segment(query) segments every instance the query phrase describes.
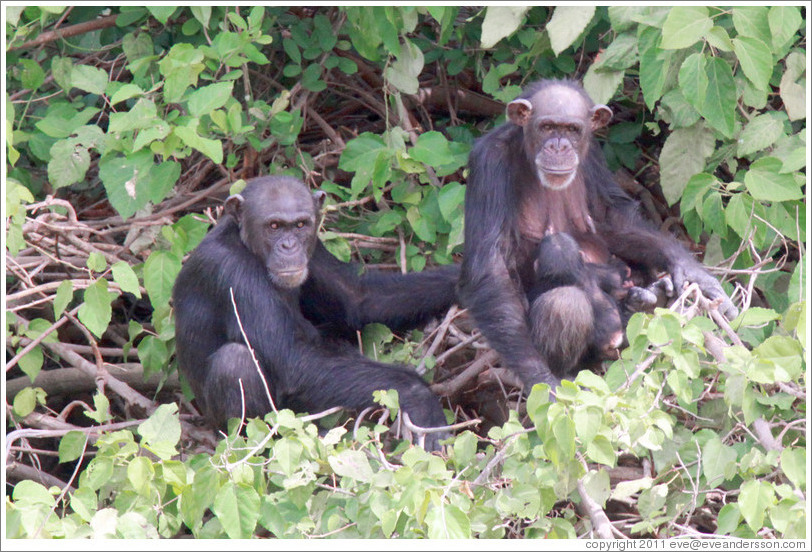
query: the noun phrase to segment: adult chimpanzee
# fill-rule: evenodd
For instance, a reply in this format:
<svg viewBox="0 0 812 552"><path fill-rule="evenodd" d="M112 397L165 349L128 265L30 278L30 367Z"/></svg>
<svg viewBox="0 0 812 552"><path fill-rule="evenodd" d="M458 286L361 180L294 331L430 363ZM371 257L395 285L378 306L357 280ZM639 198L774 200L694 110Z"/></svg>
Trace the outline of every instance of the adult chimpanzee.
<svg viewBox="0 0 812 552"><path fill-rule="evenodd" d="M311 193L301 181L287 177L262 177L251 180L242 193L227 198L225 215L190 256L176 279L173 296L176 319L176 338L178 365L188 380L203 411L213 425L222 426L229 417L239 417L244 405L246 416L262 415L271 409L262 380L241 331L231 297L277 408L316 412L335 406L358 408L373 406L373 390L396 388L402 407L416 425L436 427L446 424L440 402L418 375L405 367L379 363L362 356L348 344L327 338L318 328L347 334L374 320L396 329L411 328L440 314L454 303L458 269L453 266L406 275L369 272L360 277L356 266L342 262L331 255L317 238L318 215L324 192ZM440 438L435 432L426 438L426 448L436 449Z"/></svg>
<svg viewBox="0 0 812 552"><path fill-rule="evenodd" d="M617 352L623 340L623 328L618 300L623 299L629 288L625 287L616 270L586 263L576 240L565 232L546 235L539 245L535 267L535 281L529 291L531 329L533 341L555 375L560 377L574 375L575 368L618 356ZM568 316L559 316L563 309Z"/></svg>
<svg viewBox="0 0 812 552"><path fill-rule="evenodd" d="M668 271L677 290L687 281L696 282L708 297L722 300L721 311L731 317L737 311L715 278L673 238L650 227L639 216L635 202L618 187L591 133L607 124L612 114L608 107L594 104L582 87L573 81L544 80L530 85L506 108L509 121L479 139L471 152L465 206L465 242L459 295L492 347L499 352L507 366L517 373L528 388L538 382L548 383L554 389L560 380L549 370L549 360L535 348L530 329L526 294L532 283L537 246L545 234L565 231L574 237L591 262L606 263L611 253L635 269ZM557 315L564 318L573 315L563 308Z"/></svg>

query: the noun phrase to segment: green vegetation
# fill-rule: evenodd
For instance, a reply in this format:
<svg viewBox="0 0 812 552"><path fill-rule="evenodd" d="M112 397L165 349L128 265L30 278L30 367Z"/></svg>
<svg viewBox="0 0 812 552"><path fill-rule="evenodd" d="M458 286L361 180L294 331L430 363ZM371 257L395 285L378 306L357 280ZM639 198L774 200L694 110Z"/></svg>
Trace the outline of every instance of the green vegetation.
<svg viewBox="0 0 812 552"><path fill-rule="evenodd" d="M745 7L264 7L10 6L6 9L6 222L7 478L5 521L8 537L325 537L664 537L708 534L771 538L807 538L807 458L806 63L805 10L797 6ZM669 309L634 316L628 326L629 348L600 375L584 371L549 404L543 387L524 398L489 369L464 313L455 312L432 330L397 336L378 324L366 329L359 342L367 355L426 369L454 422L478 417L483 423L458 430L441 457L399 441L384 415L361 425L333 413L313 418L282 411L220 436L196 424L188 390L176 375L171 289L184 257L203 239L229 189L258 174L291 174L329 193L321 238L338 258L410 270L452 262L461 252L466 159L474 139L503 120L503 105L534 79L579 76L595 101L612 105L616 118L600 141L611 167L651 220L696 246L743 312L728 322L690 286ZM396 412L395 397L382 392L381 401Z"/></svg>

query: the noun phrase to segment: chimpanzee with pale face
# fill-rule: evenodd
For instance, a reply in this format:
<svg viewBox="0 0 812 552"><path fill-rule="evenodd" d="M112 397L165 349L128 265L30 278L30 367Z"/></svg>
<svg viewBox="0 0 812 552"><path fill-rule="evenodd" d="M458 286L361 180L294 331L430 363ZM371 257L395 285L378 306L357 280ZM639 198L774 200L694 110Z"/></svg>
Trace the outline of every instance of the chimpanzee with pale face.
<svg viewBox="0 0 812 552"><path fill-rule="evenodd" d="M680 290L685 282L696 282L707 297L722 300L720 311L728 316L735 316L736 310L716 279L671 236L661 233L642 220L635 202L621 190L606 166L598 144L593 139L593 132L609 123L612 113L607 106L594 104L582 87L573 81L543 80L530 85L506 108L509 121L479 139L470 154L465 209L465 240L459 296L492 347L502 356L503 362L521 378L528 390L534 383L548 383L553 390L570 368L559 359L569 354L557 333L562 326L588 328L586 320L571 320L580 313L566 307L566 298L550 302L542 309L529 310L528 293L536 282L535 267L540 241L547 235L565 232L575 239L588 262L604 265L614 256L634 270L650 273L661 271L669 273L675 287ZM567 347L574 351L573 338L587 348L592 337L585 329L567 339ZM548 344L537 348L532 328L535 323L537 336Z"/></svg>
<svg viewBox="0 0 812 552"><path fill-rule="evenodd" d="M455 287L459 272L455 265L406 275L369 271L360 277L356 266L339 261L328 252L317 237L318 214L325 193L311 193L303 183L290 177L262 177L251 180L242 192L227 199L225 215L186 261L175 283L173 297L176 319L176 340L179 368L191 385L201 409L213 425L222 427L230 417L263 415L272 409L248 344L254 353L276 407L316 413L337 405L359 409L374 405L372 391L396 388L402 408L418 426L435 427L446 425L439 399L412 369L373 361L333 336L352 335L369 322L380 322L397 331L415 327L445 312L456 300ZM437 449L441 436L434 432L426 438L426 448ZM248 343L242 334L231 298L232 293Z"/></svg>

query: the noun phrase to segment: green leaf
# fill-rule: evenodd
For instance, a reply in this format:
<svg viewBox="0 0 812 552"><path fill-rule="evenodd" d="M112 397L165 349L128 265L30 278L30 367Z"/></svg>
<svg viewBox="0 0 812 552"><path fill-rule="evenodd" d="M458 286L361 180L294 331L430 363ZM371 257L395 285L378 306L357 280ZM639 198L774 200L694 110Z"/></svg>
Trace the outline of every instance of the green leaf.
<svg viewBox="0 0 812 552"><path fill-rule="evenodd" d="M137 96L141 96L145 93L138 85L130 83L126 83L117 90L111 97L110 102L113 105L117 104Z"/></svg>
<svg viewBox="0 0 812 552"><path fill-rule="evenodd" d="M132 459L127 467L127 479L133 487L136 493L145 497L149 497L151 490L151 483L155 475L155 470L150 460L143 456L137 456Z"/></svg>
<svg viewBox="0 0 812 552"><path fill-rule="evenodd" d="M90 166L90 157L88 149L78 144L72 139L58 140L50 149L50 158L47 169L50 183L56 189L73 184L82 180Z"/></svg>
<svg viewBox="0 0 812 552"><path fill-rule="evenodd" d="M718 182L714 176L706 173L698 173L691 177L685 187L681 196L680 209L682 213L695 209L699 209L703 202L707 192L717 186Z"/></svg>
<svg viewBox="0 0 812 552"><path fill-rule="evenodd" d="M166 198L174 187L180 177L181 165L177 161L169 160L157 165L153 165L150 170L148 182L148 196L150 201L156 204L160 202Z"/></svg>
<svg viewBox="0 0 812 552"><path fill-rule="evenodd" d="M70 136L78 129L89 121L99 112L98 108L90 107L86 108L79 112L70 105L62 102L57 102L49 107L44 118L36 123L35 126L46 135L53 138L66 138Z"/></svg>
<svg viewBox="0 0 812 552"><path fill-rule="evenodd" d="M356 138L348 142L339 161L339 168L351 172L355 172L351 185L353 192L356 196L365 189L371 180L381 179L373 184L382 186L392 172L389 164L392 153L383 141L381 137L368 132L364 132ZM380 162L381 165L379 172L374 171Z"/></svg>
<svg viewBox="0 0 812 552"><path fill-rule="evenodd" d="M167 137L171 131L171 126L164 121L159 119L153 119L152 124L145 128L141 129L138 133L133 143L132 151L136 152L146 146L157 140L161 140ZM172 161L168 161L167 163L175 163Z"/></svg>
<svg viewBox="0 0 812 552"><path fill-rule="evenodd" d="M714 57L709 59L706 66L708 81L707 94L700 113L713 127L729 138L733 136L737 96L737 91L730 64L722 58Z"/></svg>
<svg viewBox="0 0 812 552"><path fill-rule="evenodd" d="M100 338L106 330L110 322L112 315L111 303L114 295L108 292L108 281L102 278L97 281L86 288L84 292L84 302L80 307L78 311L78 318L94 335Z"/></svg>
<svg viewBox="0 0 812 552"><path fill-rule="evenodd" d="M713 26L713 22L710 18L708 8L701 6L672 7L662 29L662 40L660 45L661 49L680 49L689 47L701 39Z"/></svg>
<svg viewBox="0 0 812 552"><path fill-rule="evenodd" d="M15 414L23 418L33 412L36 407L37 401L35 388L29 387L25 387L15 395L12 406Z"/></svg>
<svg viewBox="0 0 812 552"><path fill-rule="evenodd" d="M753 163L744 177L745 186L755 199L762 201L785 201L802 199L805 195L792 174L781 174L781 161L772 157L764 157Z"/></svg>
<svg viewBox="0 0 812 552"><path fill-rule="evenodd" d="M772 39L772 47L774 53L782 53L785 47L789 46L795 37L796 32L803 25L804 20L800 13L799 7L793 6L771 6L768 16L768 22Z"/></svg>
<svg viewBox="0 0 812 552"><path fill-rule="evenodd" d="M449 147L448 141L442 133L435 131L430 131L419 135L416 145L408 150L409 155L416 160L435 167L449 163L453 160L453 156Z"/></svg>
<svg viewBox="0 0 812 552"><path fill-rule="evenodd" d="M103 70L90 65L77 65L72 68L71 75L71 82L74 87L100 96L104 93L108 83L109 75Z"/></svg>
<svg viewBox="0 0 812 552"><path fill-rule="evenodd" d="M108 421L112 418L109 409L110 405L109 400L104 394L97 392L93 397L93 401L95 410L89 412L85 411L86 416L100 424Z"/></svg>
<svg viewBox="0 0 812 552"><path fill-rule="evenodd" d="M150 298L151 303L156 307L162 305L168 304L171 298L172 290L175 280L181 268L181 261L173 252L157 250L152 252L144 265L143 272L144 285Z"/></svg>
<svg viewBox="0 0 812 552"><path fill-rule="evenodd" d="M166 445L170 447L175 447L179 441L181 436L181 427L178 412L177 404L173 403L167 403L161 405L151 414L149 418L138 426L138 432L143 439L144 444L153 449L161 445Z"/></svg>
<svg viewBox="0 0 812 552"><path fill-rule="evenodd" d="M765 43L771 43L771 35L769 25L769 21L768 8L763 6L754 6L741 6L735 7L732 11L732 17L735 28L739 35L743 36L756 38Z"/></svg>
<svg viewBox="0 0 812 552"><path fill-rule="evenodd" d="M577 38L581 35L593 18L595 13L595 6L557 6L550 20L547 24L546 29L550 39L550 44L556 56L574 43Z"/></svg>
<svg viewBox="0 0 812 552"><path fill-rule="evenodd" d="M611 71L596 71L596 64L592 64L588 69L583 79L583 84L584 88L596 104L607 104L614 96L623 81L625 70Z"/></svg>
<svg viewBox="0 0 812 552"><path fill-rule="evenodd" d="M141 297L138 279L135 273L129 265L129 264L124 261L120 261L111 266L114 281L118 284L120 288L124 291L132 294L139 298Z"/></svg>
<svg viewBox="0 0 812 552"><path fill-rule="evenodd" d="M485 49L491 48L497 44L500 40L513 34L523 23L525 14L529 10L529 6L497 6L493 5L486 8L485 15L481 29L481 47Z"/></svg>
<svg viewBox="0 0 812 552"><path fill-rule="evenodd" d="M798 489L804 492L806 491L806 468L807 464L806 457L806 450L802 448L792 447L788 447L782 451L780 459L782 471Z"/></svg>
<svg viewBox="0 0 812 552"><path fill-rule="evenodd" d="M765 481L750 480L741 485L738 501L739 510L750 528L755 532L763 529L764 515L775 503L775 497L772 485Z"/></svg>
<svg viewBox="0 0 812 552"><path fill-rule="evenodd" d="M706 442L702 449L702 467L708 486L712 488L721 485L724 480L731 479L736 475L736 468L737 452L731 447L727 446L722 443L718 436L714 436Z"/></svg>
<svg viewBox="0 0 812 552"><path fill-rule="evenodd" d="M701 112L703 107L708 85L708 78L706 72L707 56L698 52L687 57L680 67L678 79L679 79L679 86L683 96L697 111Z"/></svg>
<svg viewBox="0 0 812 552"><path fill-rule="evenodd" d="M233 539L244 538L250 538L254 531L259 515L261 500L256 491L251 487L236 484L228 480L218 491L211 507L229 537Z"/></svg>
<svg viewBox="0 0 812 552"><path fill-rule="evenodd" d="M638 39L636 33L632 32L625 32L615 37L611 44L598 57L593 65L598 69L613 71L624 71L637 63L639 58L638 51Z"/></svg>
<svg viewBox="0 0 812 552"><path fill-rule="evenodd" d="M640 514L644 519L649 518L660 511L661 508L665 505L668 494L668 484L660 484L642 491L638 500L638 509Z"/></svg>
<svg viewBox="0 0 812 552"><path fill-rule="evenodd" d="M759 151L764 150L773 145L780 137L784 136L784 121L786 118L783 113L777 112L769 112L757 116L750 120L744 128L738 140L737 154L740 158Z"/></svg>
<svg viewBox="0 0 812 552"><path fill-rule="evenodd" d="M151 152L143 150L125 157L113 154L102 157L99 161L99 174L111 204L125 220L146 205L149 199L148 191L150 171L153 165L153 156Z"/></svg>
<svg viewBox="0 0 812 552"><path fill-rule="evenodd" d="M167 103L179 102L188 87L197 83L198 76L204 68L203 60L204 53L186 42L173 45L169 52L158 64L161 74L165 76L164 93L164 98Z"/></svg>
<svg viewBox="0 0 812 552"><path fill-rule="evenodd" d="M725 52L729 52L733 51L733 44L725 28L718 26L714 26L707 34L705 38L711 46Z"/></svg>
<svg viewBox="0 0 812 552"><path fill-rule="evenodd" d="M13 487L12 496L13 501L21 503L25 505L33 505L40 504L49 507L54 506L55 497L42 485L30 480L18 481Z"/></svg>
<svg viewBox="0 0 812 552"><path fill-rule="evenodd" d="M354 450L345 450L333 456L328 456L328 462L335 473L340 476L350 478L360 482L369 482L373 475L373 471L370 465L367 457L363 452Z"/></svg>
<svg viewBox="0 0 812 552"><path fill-rule="evenodd" d="M175 11L178 8L174 6L148 5L150 6L146 6L147 9L153 17L159 21L162 25L166 25L169 18Z"/></svg>
<svg viewBox="0 0 812 552"><path fill-rule="evenodd" d="M657 101L661 98L668 74L668 69L673 59L673 52L660 49L658 45L661 37L660 29L653 27L642 25L638 29L640 60L640 85L647 107L652 111Z"/></svg>
<svg viewBox="0 0 812 552"><path fill-rule="evenodd" d="M300 114L299 109L291 112L287 111L281 111L273 115L270 124L270 130L274 137L278 139L279 143L283 145L291 145L296 141L303 124L303 119Z"/></svg>
<svg viewBox="0 0 812 552"><path fill-rule="evenodd" d="M786 111L791 121L802 119L806 118L806 96L805 79L803 76L805 72L806 60L805 53L799 52L793 52L786 57L786 72L781 76L780 87L780 95Z"/></svg>
<svg viewBox="0 0 812 552"><path fill-rule="evenodd" d="M697 208L697 212L700 213L707 230L711 233L719 236L724 239L727 235L727 225L725 219L725 212L723 207L721 193L712 190L705 198L701 210Z"/></svg>
<svg viewBox="0 0 812 552"><path fill-rule="evenodd" d="M199 151L208 157L216 164L222 163L223 159L223 147L221 141L202 137L197 133L198 119L191 120L189 126L183 127L175 127L172 132L188 146Z"/></svg>
<svg viewBox="0 0 812 552"><path fill-rule="evenodd" d="M679 200L690 178L703 170L706 160L714 151L715 141L712 133L701 124L697 124L692 127L674 130L667 138L660 156L660 171L663 194L671 206Z"/></svg>
<svg viewBox="0 0 812 552"><path fill-rule="evenodd" d="M753 199L747 194L738 193L732 196L728 201L725 211L725 221L727 225L737 233L739 237L744 238L748 235L753 223L751 210L753 205Z"/></svg>
<svg viewBox="0 0 812 552"><path fill-rule="evenodd" d="M609 467L614 467L616 464L617 454L609 440L602 435L596 435L593 440L588 443L586 449L586 454L591 460Z"/></svg>
<svg viewBox="0 0 812 552"><path fill-rule="evenodd" d="M55 81L67 94L72 88L72 72L73 66L71 58L55 56L52 60L51 65L51 71Z"/></svg>
<svg viewBox="0 0 812 552"><path fill-rule="evenodd" d="M734 503L730 503L721 508L717 517L717 529L716 533L721 535L732 534L738 528L741 517L738 505Z"/></svg>
<svg viewBox="0 0 812 552"><path fill-rule="evenodd" d="M769 86L769 81L773 71L774 64L770 48L763 42L757 38L747 37L742 37L733 39L734 50L744 73L757 89L762 90L768 90Z"/></svg>
<svg viewBox="0 0 812 552"><path fill-rule="evenodd" d="M623 500L631 497L642 490L651 488L653 481L653 479L649 477L645 477L638 479L618 482L612 491L610 498L617 500Z"/></svg>
<svg viewBox="0 0 812 552"><path fill-rule="evenodd" d="M574 417L575 426L577 435L583 444L589 444L597 434L601 427L603 420L603 412L597 406L586 406L576 409Z"/></svg>
<svg viewBox="0 0 812 552"><path fill-rule="evenodd" d="M20 79L23 87L34 91L40 87L43 83L45 78L45 73L39 63L32 59L24 58L19 60L19 64L23 67L20 73Z"/></svg>
<svg viewBox="0 0 812 552"><path fill-rule="evenodd" d="M444 219L448 222L453 222L460 214L460 208L464 202L465 192L466 188L458 182L451 182L442 187L438 194L438 202L441 213Z"/></svg>
<svg viewBox="0 0 812 552"><path fill-rule="evenodd" d="M204 28L208 28L212 10L211 6L205 6L192 4L190 7L192 13L195 18L201 23Z"/></svg>
<svg viewBox="0 0 812 552"><path fill-rule="evenodd" d="M406 218L410 223L415 233L419 239L428 243L434 243L437 237L436 230L436 224L431 218L423 216L420 209L416 206L412 206L407 211Z"/></svg>
<svg viewBox="0 0 812 552"><path fill-rule="evenodd" d="M611 493L610 482L610 478L608 473L604 468L597 471L591 470L583 476L582 481L587 494L590 497L602 507L605 507L606 500L610 497Z"/></svg>
<svg viewBox="0 0 812 552"><path fill-rule="evenodd" d="M106 268L107 264L106 258L99 252L94 251L89 254L86 264L89 269L96 272L102 272Z"/></svg>
<svg viewBox="0 0 812 552"><path fill-rule="evenodd" d="M169 357L169 352L165 342L155 336L148 335L139 342L137 349L139 359L144 369L144 373L145 377L161 371L168 361Z"/></svg>
<svg viewBox="0 0 812 552"><path fill-rule="evenodd" d="M60 319L65 309L72 300L73 298L73 285L72 280L63 280L58 287L56 293L53 306L54 310L54 316L56 320Z"/></svg>
<svg viewBox="0 0 812 552"><path fill-rule="evenodd" d="M425 518L428 530L428 538L433 539L470 539L472 536L470 522L467 515L456 506L443 503L429 508Z"/></svg>
<svg viewBox="0 0 812 552"><path fill-rule="evenodd" d="M147 98L140 98L129 111L124 111L117 113L111 113L108 128L108 133L115 133L129 131L139 129L148 129L159 123L166 124L158 118L156 105L153 101Z"/></svg>
<svg viewBox="0 0 812 552"><path fill-rule="evenodd" d="M416 94L419 86L418 77L422 71L424 64L424 55L420 48L405 38L401 44L400 52L395 61L386 68L384 74L387 80L400 91L409 94Z"/></svg>
<svg viewBox="0 0 812 552"><path fill-rule="evenodd" d="M193 92L189 95L188 104L190 114L194 117L200 117L208 114L218 108L224 106L232 94L233 85L233 81L212 84L198 89Z"/></svg>
<svg viewBox="0 0 812 552"><path fill-rule="evenodd" d="M61 438L58 449L60 463L70 462L79 458L84 450L87 439L87 435L80 431L70 431Z"/></svg>

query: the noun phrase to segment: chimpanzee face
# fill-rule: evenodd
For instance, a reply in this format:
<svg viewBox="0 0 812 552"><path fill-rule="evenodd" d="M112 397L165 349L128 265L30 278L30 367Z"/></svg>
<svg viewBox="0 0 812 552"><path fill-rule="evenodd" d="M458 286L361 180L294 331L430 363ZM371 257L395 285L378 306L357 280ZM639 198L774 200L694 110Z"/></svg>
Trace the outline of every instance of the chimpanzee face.
<svg viewBox="0 0 812 552"><path fill-rule="evenodd" d="M593 131L607 124L611 116L611 109L602 105L592 106L580 92L564 84L554 84L539 91L529 99L518 98L508 105L508 116L511 121L524 128L524 147L529 159L536 168L539 181L543 186L556 190L567 188L576 176L581 160L585 157Z"/></svg>
<svg viewBox="0 0 812 552"><path fill-rule="evenodd" d="M281 288L290 289L302 286L308 275L308 263L317 239L317 215L324 193L311 194L304 184L293 178L255 178L242 193L230 197L227 201L227 211L237 217L242 241L263 263L273 284Z"/></svg>

